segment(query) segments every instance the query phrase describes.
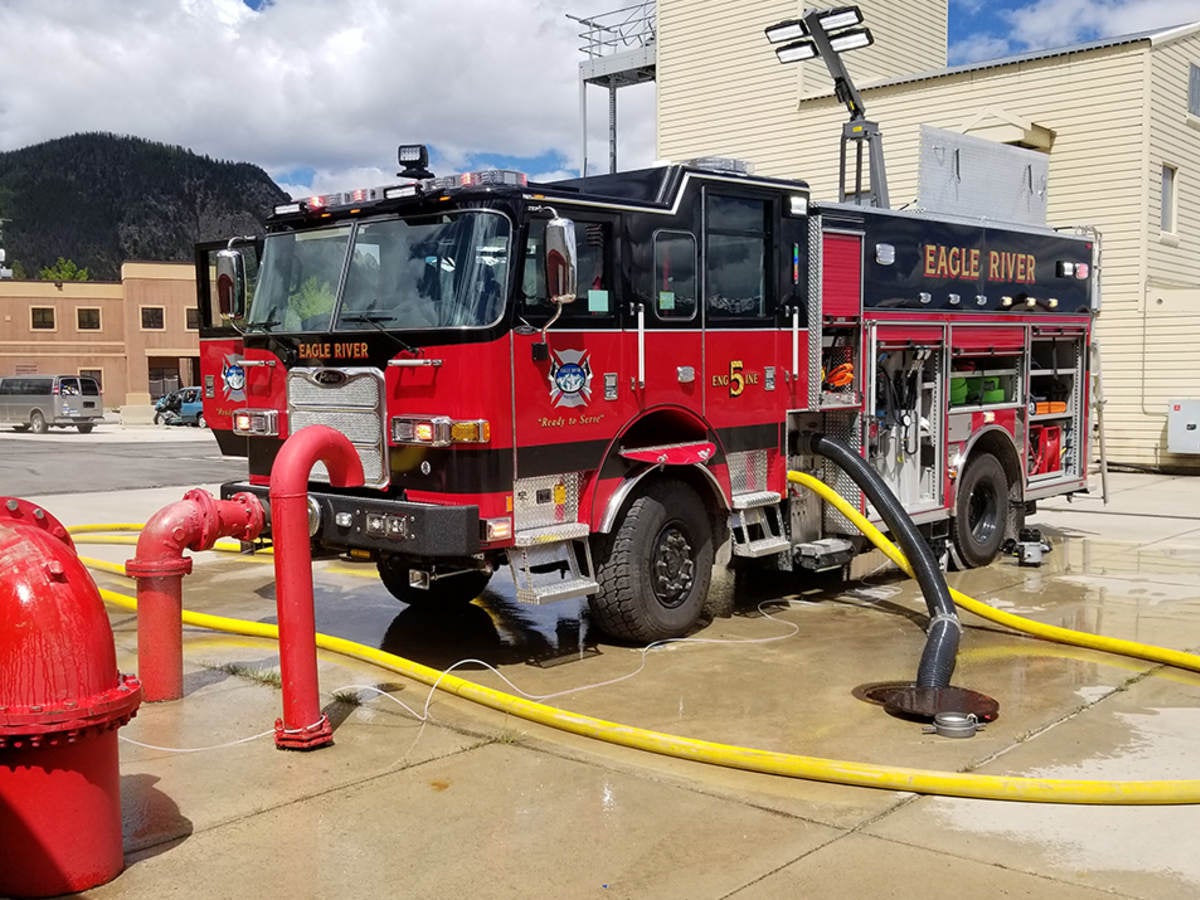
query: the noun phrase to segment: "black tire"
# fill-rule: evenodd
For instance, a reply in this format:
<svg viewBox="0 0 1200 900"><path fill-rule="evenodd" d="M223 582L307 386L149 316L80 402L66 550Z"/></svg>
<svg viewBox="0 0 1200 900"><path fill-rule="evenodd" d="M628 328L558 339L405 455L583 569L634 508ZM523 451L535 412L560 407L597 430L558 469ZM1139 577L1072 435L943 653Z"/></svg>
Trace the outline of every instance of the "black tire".
<svg viewBox="0 0 1200 900"><path fill-rule="evenodd" d="M656 481L630 504L613 533L598 538L596 577L601 589L590 601L592 620L609 635L622 640L649 642L683 636L693 628L702 614L712 573L714 554L712 529L703 502L688 486L676 481Z"/></svg>
<svg viewBox="0 0 1200 900"><path fill-rule="evenodd" d="M958 558L966 568L986 566L994 560L1003 542L1007 525L1009 485L1003 466L991 453L982 453L971 460L959 482L952 526L952 536Z"/></svg>
<svg viewBox="0 0 1200 900"><path fill-rule="evenodd" d="M30 429L37 434L46 434L49 430L49 425L41 411L35 410L30 414Z"/></svg>
<svg viewBox="0 0 1200 900"><path fill-rule="evenodd" d="M161 425L163 422L163 416L161 412L156 412L153 421L155 425Z"/></svg>
<svg viewBox="0 0 1200 900"><path fill-rule="evenodd" d="M409 583L409 563L401 557L381 556L377 562L377 566L381 581L386 589L397 599L411 606L466 605L482 593L492 574L484 571L471 571L434 580L428 589L414 588Z"/></svg>
<svg viewBox="0 0 1200 900"><path fill-rule="evenodd" d="M76 427L80 434L88 434L92 432L94 425L90 423L79 423Z"/></svg>

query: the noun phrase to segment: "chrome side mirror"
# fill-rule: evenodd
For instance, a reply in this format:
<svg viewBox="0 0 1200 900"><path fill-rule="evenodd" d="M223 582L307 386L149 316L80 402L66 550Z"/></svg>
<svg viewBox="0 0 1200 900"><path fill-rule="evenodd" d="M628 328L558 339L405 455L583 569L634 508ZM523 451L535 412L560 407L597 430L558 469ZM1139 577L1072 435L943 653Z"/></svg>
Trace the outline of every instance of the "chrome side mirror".
<svg viewBox="0 0 1200 900"><path fill-rule="evenodd" d="M244 318L246 311L246 279L244 259L240 251L228 249L216 251L216 283L218 306L221 317L236 322Z"/></svg>
<svg viewBox="0 0 1200 900"><path fill-rule="evenodd" d="M561 308L562 304L573 302L576 298L578 269L578 259L576 243L575 227L572 220L556 216L547 222L545 234L545 253L546 283L550 301Z"/></svg>

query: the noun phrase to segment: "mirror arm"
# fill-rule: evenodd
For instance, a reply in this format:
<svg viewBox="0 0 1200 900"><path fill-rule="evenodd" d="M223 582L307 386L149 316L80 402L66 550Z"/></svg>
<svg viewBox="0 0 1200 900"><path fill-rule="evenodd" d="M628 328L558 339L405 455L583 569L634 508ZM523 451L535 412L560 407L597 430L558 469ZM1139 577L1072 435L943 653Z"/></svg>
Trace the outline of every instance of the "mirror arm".
<svg viewBox="0 0 1200 900"><path fill-rule="evenodd" d="M554 314L544 325L541 331L541 342L547 345L547 332L556 322L561 315L563 310L563 303L556 298L552 298L552 302L556 305L556 310Z"/></svg>

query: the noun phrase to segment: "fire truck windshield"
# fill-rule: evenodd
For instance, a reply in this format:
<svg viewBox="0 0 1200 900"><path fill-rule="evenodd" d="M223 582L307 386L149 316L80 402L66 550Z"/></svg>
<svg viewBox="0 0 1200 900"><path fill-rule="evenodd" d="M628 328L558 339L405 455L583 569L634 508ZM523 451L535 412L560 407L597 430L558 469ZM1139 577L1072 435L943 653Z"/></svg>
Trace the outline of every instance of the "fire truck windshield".
<svg viewBox="0 0 1200 900"><path fill-rule="evenodd" d="M248 328L284 332L322 332L378 329L397 330L488 326L500 318L507 293L511 227L508 218L492 210L471 210L428 216L372 220L301 232L278 233L267 236L258 284L246 324Z"/></svg>

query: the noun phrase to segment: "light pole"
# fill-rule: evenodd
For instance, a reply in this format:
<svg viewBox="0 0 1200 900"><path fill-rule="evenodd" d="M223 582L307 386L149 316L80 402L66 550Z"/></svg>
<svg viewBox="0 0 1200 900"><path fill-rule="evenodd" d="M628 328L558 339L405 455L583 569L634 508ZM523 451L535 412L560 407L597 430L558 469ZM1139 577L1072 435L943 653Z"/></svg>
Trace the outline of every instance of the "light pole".
<svg viewBox="0 0 1200 900"><path fill-rule="evenodd" d="M864 103L840 57L841 53L871 45L874 39L869 29L862 25L863 17L857 5L823 10L806 10L802 18L783 21L765 29L765 35L771 44L783 44L775 50L779 62L787 64L821 57L834 81L835 95L848 109L851 118L843 126L840 151L839 201L846 201L846 159L848 143L854 142L856 151L856 168L853 198L861 206L865 195L874 207L889 208L889 202L881 134L876 122L866 119ZM870 189L866 196L863 192L863 154L865 143L868 155Z"/></svg>

